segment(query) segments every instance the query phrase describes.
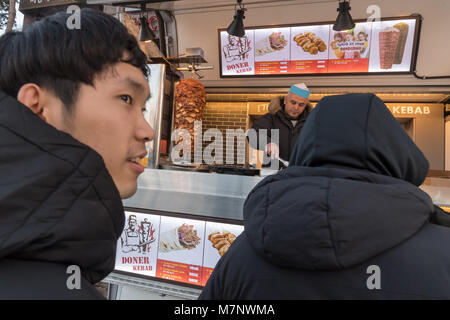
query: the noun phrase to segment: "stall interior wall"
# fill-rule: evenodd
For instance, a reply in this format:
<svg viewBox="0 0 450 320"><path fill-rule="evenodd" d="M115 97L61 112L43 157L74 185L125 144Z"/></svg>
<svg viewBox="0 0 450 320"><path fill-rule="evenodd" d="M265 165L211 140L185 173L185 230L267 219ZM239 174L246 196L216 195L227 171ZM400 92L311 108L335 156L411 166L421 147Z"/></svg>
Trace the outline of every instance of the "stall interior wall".
<svg viewBox="0 0 450 320"><path fill-rule="evenodd" d="M450 116L447 116L445 120L445 170L450 171Z"/></svg>
<svg viewBox="0 0 450 320"><path fill-rule="evenodd" d="M421 150L429 161L430 169L435 170L444 170L445 135L444 112L444 104L438 104L404 103L386 103L393 115L398 119L410 136Z"/></svg>
<svg viewBox="0 0 450 320"><path fill-rule="evenodd" d="M424 154L428 160L430 165L430 169L435 170L444 170L444 123L442 118L431 118L427 119L423 118L415 118L415 143L421 150Z"/></svg>
<svg viewBox="0 0 450 320"><path fill-rule="evenodd" d="M248 126L248 108L246 102L207 102L206 108L203 117L202 127L203 137L205 137L205 133L210 129L216 129L220 130L222 137L227 138L226 131L231 130L235 132L238 130L243 130L240 132L245 132ZM212 139L210 140L203 138L203 151L206 148L222 148L222 163L235 164L239 166L239 162L243 165L242 160L245 162L246 157L245 152L246 148L245 139L241 139L233 138L233 152L227 153L222 144ZM227 141L223 141L224 144Z"/></svg>
<svg viewBox="0 0 450 320"><path fill-rule="evenodd" d="M311 86L391 86L450 85L450 79L432 80L419 80L410 75L337 76L294 77L274 78L256 78L220 79L220 73L218 39L217 29L227 27L232 20L234 13L234 6L175 11L178 32L179 54L185 53L186 48L195 47L201 47L205 52L205 58L214 69L201 71L203 85L210 87L246 87L250 86L273 87L286 87L293 83L304 82ZM450 0L360 0L351 2L351 14L354 19L368 19L371 15L366 12L370 6L378 6L382 17L406 16L415 13L422 15L423 19L418 56L417 73L429 76L435 75L450 74L450 60L447 55L450 50L450 41L446 41L450 27ZM253 4L247 4L244 23L247 26L255 26L319 22L324 21L335 21L337 14L338 1L324 1L311 3L315 1L286 1L280 0L267 3ZM188 72L185 76L192 76Z"/></svg>
<svg viewBox="0 0 450 320"><path fill-rule="evenodd" d="M386 104L408 134L415 142L427 158L430 165L430 169L437 170L444 170L445 127L443 113L443 104L427 104L429 114L407 114L413 110L423 112L423 104L399 103ZM225 131L228 129L238 130L237 129L247 130L251 125L251 113L249 109L250 103L242 101L231 101L217 102L211 101L207 103L204 115L202 131L204 138L206 130L213 129L219 129L222 133L222 137L226 137ZM223 149L223 161L236 164L239 157L246 157L245 161L248 162L248 155L244 154L250 150L248 148L239 144L239 139L236 139L233 158L227 158L226 153ZM209 146L210 148L215 147L214 142L203 140L203 149ZM262 105L267 105L267 102L263 102ZM267 112L262 110L261 115ZM408 109L407 105L412 109Z"/></svg>

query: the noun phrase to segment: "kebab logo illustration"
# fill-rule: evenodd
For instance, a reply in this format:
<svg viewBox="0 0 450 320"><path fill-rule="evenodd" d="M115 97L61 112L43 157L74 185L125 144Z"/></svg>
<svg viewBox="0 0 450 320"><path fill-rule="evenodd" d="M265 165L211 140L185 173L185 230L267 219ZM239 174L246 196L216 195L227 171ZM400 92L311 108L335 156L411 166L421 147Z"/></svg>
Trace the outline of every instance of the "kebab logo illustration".
<svg viewBox="0 0 450 320"><path fill-rule="evenodd" d="M226 61L227 62L231 62L237 60L247 60L249 57L249 53L251 50L251 45L249 40L247 36L240 38L232 35L228 35L228 44L223 47L223 51Z"/></svg>
<svg viewBox="0 0 450 320"><path fill-rule="evenodd" d="M232 233L227 231L223 231L222 233L217 231L212 233L208 236L208 240L211 242L213 247L218 250L218 251L221 257L222 256L227 252L229 248L236 238L236 235L232 234Z"/></svg>
<svg viewBox="0 0 450 320"><path fill-rule="evenodd" d="M283 50L287 45L287 41L284 36L281 32L273 32L272 34L267 37L265 37L261 39L256 43L255 47L256 47L255 51L257 56L261 56L270 53Z"/></svg>
<svg viewBox="0 0 450 320"><path fill-rule="evenodd" d="M302 47L303 51L308 53L312 55L315 55L319 53L319 52L323 52L327 50L327 46L323 40L315 35L315 33L311 32L306 32L305 34L301 33L296 35L293 39L297 44L297 46Z"/></svg>
<svg viewBox="0 0 450 320"><path fill-rule="evenodd" d="M391 69L393 64L401 64L403 59L403 55L404 53L409 29L409 25L405 23L396 23L393 27L389 27L379 32L379 46L380 68L383 69Z"/></svg>
<svg viewBox="0 0 450 320"><path fill-rule="evenodd" d="M200 241L200 239L197 234L197 230L194 230L194 226L183 223L180 227L176 227L172 229L166 231L160 234L159 249L160 252L169 252L177 250L190 250L196 248Z"/></svg>
<svg viewBox="0 0 450 320"><path fill-rule="evenodd" d="M150 223L146 217L141 222L139 228L138 225L136 215L129 215L128 220L128 228L124 229L124 230L121 236L121 249L122 253L137 252L144 254L150 252L150 244L155 241L154 235L155 231L151 222Z"/></svg>

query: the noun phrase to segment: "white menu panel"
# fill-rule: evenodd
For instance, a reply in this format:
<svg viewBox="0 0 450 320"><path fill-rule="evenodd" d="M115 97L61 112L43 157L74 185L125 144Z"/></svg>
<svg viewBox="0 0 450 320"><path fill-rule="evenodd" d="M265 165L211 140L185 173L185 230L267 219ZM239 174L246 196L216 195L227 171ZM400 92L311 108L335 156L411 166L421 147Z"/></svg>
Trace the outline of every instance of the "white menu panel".
<svg viewBox="0 0 450 320"><path fill-rule="evenodd" d="M160 225L160 221L161 217L157 215L144 214L126 211L125 214L126 217L124 230L117 244L116 261L115 269L117 270L141 274L148 276L156 276L156 267L158 247L158 236Z"/></svg>

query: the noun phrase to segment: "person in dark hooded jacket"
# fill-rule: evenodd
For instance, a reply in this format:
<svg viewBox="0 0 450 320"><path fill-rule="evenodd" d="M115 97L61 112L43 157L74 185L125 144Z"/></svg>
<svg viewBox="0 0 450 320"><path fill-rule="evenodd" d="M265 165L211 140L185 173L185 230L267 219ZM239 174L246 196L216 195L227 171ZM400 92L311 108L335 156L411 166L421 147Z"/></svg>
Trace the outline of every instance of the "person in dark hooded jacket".
<svg viewBox="0 0 450 320"><path fill-rule="evenodd" d="M217 264L199 299L441 299L450 299L450 251L443 245L450 242L449 216L433 204L429 196L419 188L428 173L428 161L378 97L372 94L350 94L323 98L311 113L299 138L288 168L261 181L249 194L244 205L244 231Z"/></svg>
<svg viewBox="0 0 450 320"><path fill-rule="evenodd" d="M123 230L125 216L121 198L127 198L136 192L138 175L145 169L136 162L146 154L145 143L153 138L153 131L142 114L149 91L147 77L146 56L139 48L136 40L118 20L97 10L80 9L80 29L69 29L66 23L71 15L64 12L50 16L25 28L23 32L10 32L0 37L0 287L0 299L102 299L101 295L93 285L108 275L114 268L117 241Z"/></svg>

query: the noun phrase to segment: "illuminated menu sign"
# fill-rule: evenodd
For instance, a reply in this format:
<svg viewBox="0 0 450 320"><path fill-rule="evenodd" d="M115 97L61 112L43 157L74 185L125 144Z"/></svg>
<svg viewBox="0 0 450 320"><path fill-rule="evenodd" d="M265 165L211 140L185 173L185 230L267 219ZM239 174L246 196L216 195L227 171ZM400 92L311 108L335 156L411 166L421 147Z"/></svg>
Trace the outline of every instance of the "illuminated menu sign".
<svg viewBox="0 0 450 320"><path fill-rule="evenodd" d="M355 28L347 31L333 31L333 24L299 25L294 25L271 28L255 27L246 29L245 36L241 38L229 35L225 30L219 30L219 43L221 67L221 77L298 75L362 73L412 73L415 62L415 50L417 49L418 17L407 17L405 18L388 18L378 21L369 22L361 21L356 23Z"/></svg>
<svg viewBox="0 0 450 320"><path fill-rule="evenodd" d="M155 215L126 211L126 221L124 229L117 245L115 270L151 277L175 281L192 285L205 286L214 268L221 256L225 254L238 235L243 231L244 227L241 225L220 223L196 219Z"/></svg>

